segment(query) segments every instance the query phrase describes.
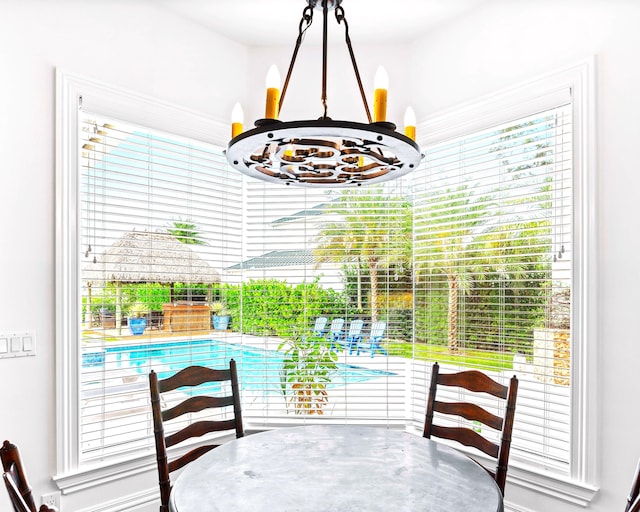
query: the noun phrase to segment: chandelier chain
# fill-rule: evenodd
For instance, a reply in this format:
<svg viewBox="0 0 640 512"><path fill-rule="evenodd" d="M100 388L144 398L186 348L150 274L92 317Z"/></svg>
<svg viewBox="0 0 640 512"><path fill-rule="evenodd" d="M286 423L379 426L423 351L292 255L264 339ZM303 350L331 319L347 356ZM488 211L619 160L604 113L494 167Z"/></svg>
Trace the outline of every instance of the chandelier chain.
<svg viewBox="0 0 640 512"><path fill-rule="evenodd" d="M299 32L296 43L281 93L278 106L278 112L280 112L282 108L285 96L296 59L306 31L311 26L313 19L313 8L308 5L303 10L302 17L299 24Z"/></svg>
<svg viewBox="0 0 640 512"><path fill-rule="evenodd" d="M323 107L323 119L327 119L327 99L326 95L327 75L327 65L328 43L328 39L327 35L328 31L328 0L322 0L323 4L323 48L322 71L322 94L321 99Z"/></svg>
<svg viewBox="0 0 640 512"><path fill-rule="evenodd" d="M367 100L365 91L362 84L361 78L349 34L349 30L348 23L345 16L344 10L339 4L335 9L335 14L338 25L344 21L345 31L345 39L358 85L365 110L368 121L371 124L372 119Z"/></svg>

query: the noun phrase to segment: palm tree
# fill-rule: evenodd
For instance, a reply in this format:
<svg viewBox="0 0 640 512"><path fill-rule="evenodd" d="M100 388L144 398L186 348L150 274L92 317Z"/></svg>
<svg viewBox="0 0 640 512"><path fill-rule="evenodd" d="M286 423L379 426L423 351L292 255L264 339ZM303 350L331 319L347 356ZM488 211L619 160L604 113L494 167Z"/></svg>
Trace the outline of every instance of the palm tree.
<svg viewBox="0 0 640 512"><path fill-rule="evenodd" d="M447 189L442 192L432 194L426 197L422 206L416 207L414 221L416 225L415 250L419 270L442 274L446 277L448 289L447 328L448 348L451 353L458 353L458 306L460 294L467 294L471 290L474 271L480 271L479 262L474 262L473 247L480 232L479 228L483 225L487 211L488 197L475 199L466 186L460 186L455 190Z"/></svg>
<svg viewBox="0 0 640 512"><path fill-rule="evenodd" d="M359 267L363 264L367 267L371 283L370 304L372 321L377 321L379 310L379 271L395 263L401 263L406 266L410 265L411 229L411 212L408 200L383 194L381 189L361 189L357 190L344 190L338 198L327 207L326 212L336 215L339 220L325 224L316 239L318 245L313 254L318 262L354 262L358 269L358 286L361 290Z"/></svg>
<svg viewBox="0 0 640 512"><path fill-rule="evenodd" d="M167 231L170 234L177 238L181 243L193 245L206 245L205 241L200 238L201 234L198 230L197 225L190 219L184 219L180 218L173 221Z"/></svg>

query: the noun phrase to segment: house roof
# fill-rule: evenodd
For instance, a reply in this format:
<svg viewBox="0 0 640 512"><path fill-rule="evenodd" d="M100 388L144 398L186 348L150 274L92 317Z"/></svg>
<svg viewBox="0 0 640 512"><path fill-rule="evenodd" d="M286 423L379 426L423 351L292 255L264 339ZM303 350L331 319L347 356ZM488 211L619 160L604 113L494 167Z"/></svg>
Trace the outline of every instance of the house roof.
<svg viewBox="0 0 640 512"><path fill-rule="evenodd" d="M171 283L175 282L194 283L220 283L220 274L192 250L188 244L181 243L178 239L168 233L155 233L144 231L133 231L126 233L96 259L95 263L91 262L83 264L83 276L86 282L123 282L127 283L146 282Z"/></svg>
<svg viewBox="0 0 640 512"><path fill-rule="evenodd" d="M255 269L281 267L287 267L314 264L315 262L312 250L283 250L281 251L271 251L260 256L252 258L233 266L226 268L229 270Z"/></svg>
<svg viewBox="0 0 640 512"><path fill-rule="evenodd" d="M325 208L331 203L321 203L316 205L311 208L299 211L288 216L283 217L279 218L272 222L272 224L279 224L294 221L303 218L307 217L318 216L325 213Z"/></svg>

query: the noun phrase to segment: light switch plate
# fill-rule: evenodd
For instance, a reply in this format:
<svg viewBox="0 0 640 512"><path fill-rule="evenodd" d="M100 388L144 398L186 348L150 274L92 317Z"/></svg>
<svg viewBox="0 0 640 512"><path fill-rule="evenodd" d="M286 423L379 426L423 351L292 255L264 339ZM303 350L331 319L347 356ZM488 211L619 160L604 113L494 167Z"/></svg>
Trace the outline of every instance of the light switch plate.
<svg viewBox="0 0 640 512"><path fill-rule="evenodd" d="M16 332L0 333L0 358L11 358L36 355L36 336L34 331L25 331L23 332Z"/></svg>

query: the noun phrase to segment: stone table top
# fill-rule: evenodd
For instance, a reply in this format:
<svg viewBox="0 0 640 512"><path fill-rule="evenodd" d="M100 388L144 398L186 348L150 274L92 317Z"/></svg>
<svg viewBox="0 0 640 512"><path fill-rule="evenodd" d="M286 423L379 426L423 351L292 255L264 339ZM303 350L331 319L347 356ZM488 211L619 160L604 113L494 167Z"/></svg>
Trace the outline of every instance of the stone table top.
<svg viewBox="0 0 640 512"><path fill-rule="evenodd" d="M459 451L434 441L407 432L382 428L342 425L321 426L314 425L278 429L251 435L229 442L207 453L187 466L174 482L170 506L171 512L366 512L503 512L503 502L501 493L495 482L483 468Z"/></svg>

